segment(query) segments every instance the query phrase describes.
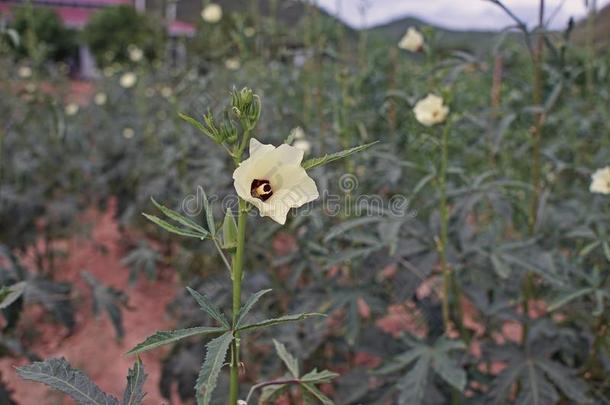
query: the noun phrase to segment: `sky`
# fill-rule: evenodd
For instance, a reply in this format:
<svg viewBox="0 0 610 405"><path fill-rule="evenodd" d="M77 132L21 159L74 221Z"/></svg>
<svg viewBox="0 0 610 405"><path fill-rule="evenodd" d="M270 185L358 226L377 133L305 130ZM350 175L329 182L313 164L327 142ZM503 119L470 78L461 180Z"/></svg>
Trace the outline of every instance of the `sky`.
<svg viewBox="0 0 610 405"><path fill-rule="evenodd" d="M511 24L511 19L497 6L486 0L316 0L318 4L332 14L336 16L338 8L340 18L353 27L374 26L406 16L412 16L420 18L432 24L453 29L501 29ZM586 15L585 0L546 0L546 12L547 16L555 15L550 25L553 29L560 29L565 27L570 17L581 18ZM535 25L537 21L538 8L539 0L503 0L504 4L508 6L517 16L531 25ZM610 3L610 0L597 0L598 9ZM363 25L361 9L364 3L366 7L366 19Z"/></svg>

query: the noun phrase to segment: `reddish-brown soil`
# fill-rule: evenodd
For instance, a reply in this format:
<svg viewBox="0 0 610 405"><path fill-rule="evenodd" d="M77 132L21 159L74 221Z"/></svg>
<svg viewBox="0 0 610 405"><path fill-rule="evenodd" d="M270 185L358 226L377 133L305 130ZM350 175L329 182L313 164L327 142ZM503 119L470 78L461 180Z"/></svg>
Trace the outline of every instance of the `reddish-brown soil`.
<svg viewBox="0 0 610 405"><path fill-rule="evenodd" d="M34 326L40 334L33 340L31 350L45 358L63 356L75 367L80 369L88 375L106 392L121 398L126 382L127 372L135 358L124 355L129 349L156 331L172 329L172 322L166 315L165 308L179 287L171 270L165 270L158 281L152 282L142 279L132 287L128 286L128 270L119 262L126 252L120 244L121 234L110 210L106 213L89 213L83 221L94 225L89 238L75 238L61 243L70 256L58 268L56 279L74 283L74 296L77 306L76 329L70 337L65 328L54 323L38 308L28 308L20 321L19 329L24 332ZM128 294L130 310L123 310L125 336L121 343L116 340L114 330L106 314L96 318L92 313L90 290L81 277L81 271L87 271L104 284L123 290ZM27 363L26 359L2 358L0 362L0 373L13 391L13 396L19 405L52 405L73 403L62 396L51 392L48 387L41 384L22 380L15 374L14 366ZM143 354L142 358L148 377L145 388L147 393L143 404L150 405L167 404L157 389L160 377L160 358L168 351L156 350Z"/></svg>

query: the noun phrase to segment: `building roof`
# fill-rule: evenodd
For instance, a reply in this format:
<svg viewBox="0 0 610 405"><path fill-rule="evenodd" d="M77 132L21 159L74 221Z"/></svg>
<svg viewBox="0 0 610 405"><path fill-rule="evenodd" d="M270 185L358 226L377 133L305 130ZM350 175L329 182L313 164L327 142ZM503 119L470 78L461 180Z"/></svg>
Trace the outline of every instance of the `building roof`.
<svg viewBox="0 0 610 405"><path fill-rule="evenodd" d="M91 14L105 7L125 4L132 5L132 0L35 0L34 5L52 8L60 18L65 26L74 29L83 29L89 20ZM171 22L168 27L168 35L175 37L191 37L195 35L196 30L194 25L186 22L176 20ZM0 0L0 14L9 15L11 7L18 7L23 4L21 1L9 0Z"/></svg>
<svg viewBox="0 0 610 405"><path fill-rule="evenodd" d="M196 29L193 24L181 21L176 20L171 22L168 28L168 32L170 36L177 36L192 37L196 34Z"/></svg>

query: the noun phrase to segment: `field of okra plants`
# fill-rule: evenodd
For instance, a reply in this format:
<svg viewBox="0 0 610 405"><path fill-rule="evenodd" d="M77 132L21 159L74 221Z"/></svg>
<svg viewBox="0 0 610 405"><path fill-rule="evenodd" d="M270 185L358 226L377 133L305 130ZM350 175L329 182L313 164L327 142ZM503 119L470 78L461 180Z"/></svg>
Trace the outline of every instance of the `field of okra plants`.
<svg viewBox="0 0 610 405"><path fill-rule="evenodd" d="M371 30L354 30L305 1L298 24L282 21L281 13L253 14L249 5L235 12L207 2L193 38L169 38L155 30L154 17L106 12L108 21L120 15L129 35L119 35L94 16L84 31L69 33L32 7L0 25L0 405L287 404L610 404L610 96L610 55L591 38L583 44L573 40L576 29L593 35L592 22L571 23L565 30L546 29L548 11L541 0L538 25L527 24L501 0L480 0L495 5L513 20L514 26L486 36L483 46L452 46L448 32L427 25L403 26L401 38L389 38ZM65 59L79 44L88 43L97 65L96 76L83 81Z"/></svg>

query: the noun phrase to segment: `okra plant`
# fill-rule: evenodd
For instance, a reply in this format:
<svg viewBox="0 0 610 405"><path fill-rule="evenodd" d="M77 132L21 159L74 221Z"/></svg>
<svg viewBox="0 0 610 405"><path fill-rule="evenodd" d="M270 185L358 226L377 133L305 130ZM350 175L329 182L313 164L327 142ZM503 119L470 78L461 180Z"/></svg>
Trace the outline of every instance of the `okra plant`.
<svg viewBox="0 0 610 405"><path fill-rule="evenodd" d="M230 405L247 403L255 390L264 388L263 394L267 399L291 385L299 385L304 397L314 398L325 404L334 403L314 385L328 382L338 375L329 371L312 371L301 376L296 361L280 342L274 342L279 355L290 370L291 378L262 382L253 386L246 400L239 399L239 373L246 360L240 357L240 339L243 334L277 325L325 316L320 313L299 313L253 322L248 319L248 313L263 295L272 291L268 289L254 293L242 304L242 284L246 278L244 263L248 214L255 209L262 215L284 226L290 210L318 199L319 193L316 183L308 174L309 170L349 156L369 148L374 142L332 154L303 161L304 151L286 142L278 147L260 142L253 135L261 113L261 99L250 88L231 91L231 102L222 121L217 120L211 113L205 114L202 123L184 113L180 116L210 138L224 150L235 164L233 175L234 186L238 197L237 221L231 206L227 210L221 224L215 219L210 199L203 193L204 225L189 216L168 208L152 199L163 217L143 213L147 219L173 234L212 242L226 267L232 284L232 304L230 317L205 295L189 287L188 291L201 308L215 321L216 325L204 325L185 329L157 332L130 350L127 354L134 355L183 339L196 336L207 336L211 338L206 346L206 354L195 385L197 403L206 405L211 403L221 370L228 365L230 371L229 400ZM101 398L106 395L83 374L71 368L64 359L53 359L47 362L37 363L18 369L21 377L42 382L62 391L82 403L109 403L97 401L94 396ZM142 390L143 377L134 376L142 367L139 358L128 376L129 386L139 384L137 389ZM141 404L141 395L132 395L125 404ZM92 393L91 400L83 400L83 390ZM63 377L60 384L52 377L60 371ZM244 157L248 147L248 158Z"/></svg>
<svg viewBox="0 0 610 405"><path fill-rule="evenodd" d="M222 225L218 227L208 198L204 195L204 206L207 228L177 212L154 202L166 218L162 219L153 215L143 214L150 220L170 232L189 237L212 241L228 270L232 284L232 300L231 317L227 317L219 308L204 295L188 288L189 292L207 314L217 321L218 326L207 326L167 332L158 332L131 350L129 354L136 354L192 335L211 335L216 336L207 344L207 353L196 383L195 390L199 404L209 404L220 372L228 355L230 372L229 404L237 404L239 395L240 339L242 334L263 328L324 315L316 313L291 314L258 322L248 322L247 315L260 298L271 290L263 290L253 294L242 306L241 299L242 283L245 277L244 260L246 245L246 228L249 210L256 209L262 217L267 217L284 226L290 208L297 208L317 199L319 194L316 184L306 171L366 149L373 144L367 144L333 154L303 161L303 150L285 143L277 147L262 143L252 136L261 114L261 100L251 89L232 90L229 114L219 123L211 113L205 114L203 124L189 116L182 114L182 118L191 123L225 150L235 164L233 175L234 185L238 198L237 222L231 209L227 209ZM312 384L328 380L328 374L323 374L318 378L311 378L307 381ZM313 391L325 403L331 402L319 392ZM246 147L250 150L248 158L244 159Z"/></svg>

